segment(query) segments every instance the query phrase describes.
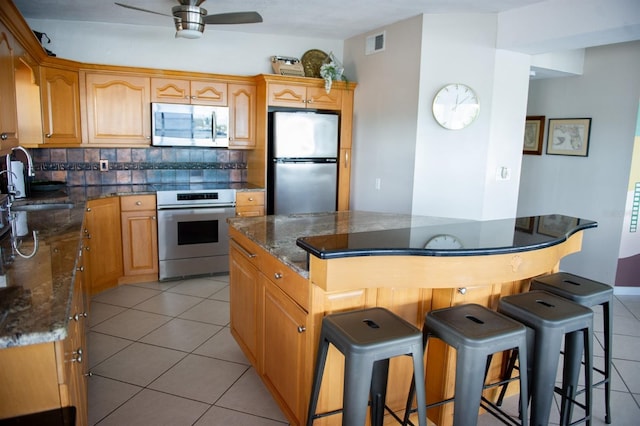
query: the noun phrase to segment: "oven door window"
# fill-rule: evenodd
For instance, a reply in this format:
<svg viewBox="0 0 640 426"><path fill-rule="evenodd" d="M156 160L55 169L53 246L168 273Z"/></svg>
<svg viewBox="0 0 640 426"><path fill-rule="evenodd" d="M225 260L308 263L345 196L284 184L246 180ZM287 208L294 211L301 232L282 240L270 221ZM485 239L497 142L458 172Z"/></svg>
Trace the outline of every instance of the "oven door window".
<svg viewBox="0 0 640 426"><path fill-rule="evenodd" d="M228 226L226 219L235 215L235 208L193 208L158 210L158 248L160 260L195 258L228 254Z"/></svg>
<svg viewBox="0 0 640 426"><path fill-rule="evenodd" d="M177 242L179 246L196 244L219 243L219 220L199 220L197 221L182 221L177 223Z"/></svg>

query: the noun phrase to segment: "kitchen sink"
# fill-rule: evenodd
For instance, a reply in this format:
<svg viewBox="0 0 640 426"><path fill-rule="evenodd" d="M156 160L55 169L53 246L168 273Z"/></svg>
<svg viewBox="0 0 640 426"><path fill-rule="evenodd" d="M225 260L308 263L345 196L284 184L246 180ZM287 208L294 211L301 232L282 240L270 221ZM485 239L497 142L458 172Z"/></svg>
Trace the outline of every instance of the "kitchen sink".
<svg viewBox="0 0 640 426"><path fill-rule="evenodd" d="M36 204L14 205L9 208L13 211L38 211L55 210L70 209L74 208L74 203L39 203L41 204Z"/></svg>

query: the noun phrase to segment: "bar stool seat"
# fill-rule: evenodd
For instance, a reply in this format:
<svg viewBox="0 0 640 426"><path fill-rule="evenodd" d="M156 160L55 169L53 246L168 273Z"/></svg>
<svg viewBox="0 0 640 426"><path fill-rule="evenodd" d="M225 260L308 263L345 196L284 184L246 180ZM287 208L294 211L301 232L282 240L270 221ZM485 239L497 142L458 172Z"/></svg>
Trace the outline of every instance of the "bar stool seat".
<svg viewBox="0 0 640 426"><path fill-rule="evenodd" d="M411 355L413 359L414 379L420 378L416 391L418 401L425 401L422 337L420 330L403 319L386 309L377 307L361 310L327 315L323 318L317 357L307 418L307 426L312 426L314 419L342 412L342 425L347 426L360 426L365 423L368 404L371 406L371 425L382 426L384 415L386 390L390 358L403 355ZM318 400L329 344L334 345L345 357L343 406L341 410L316 414ZM420 426L426 426L426 411L423 403L419 415Z"/></svg>
<svg viewBox="0 0 640 426"><path fill-rule="evenodd" d="M592 384L593 388L605 384L605 422L611 425L611 406L610 402L611 394L611 388L612 334L612 322L613 290L611 286L566 272L560 272L536 278L531 283L531 290L541 290L549 292L589 308L601 305L603 310L604 336L604 351L605 357L603 369L594 367L594 371L603 374L604 379ZM570 381L576 381L580 370L576 367L571 375ZM571 416L569 407L563 407L562 418L566 409L569 420Z"/></svg>
<svg viewBox="0 0 640 426"><path fill-rule="evenodd" d="M453 401L454 405L453 426L464 426L477 424L479 410L481 405L490 413L507 424L515 422L503 413L493 404L482 397L487 368L494 353L516 349L523 364L527 363L527 343L526 328L521 324L503 315L477 304L466 304L432 311L425 316L423 331L423 342L428 351L428 341L435 337L456 349L455 398L436 402L426 406L429 408ZM528 425L527 412L528 395L527 384L527 372L524 368L520 375L520 404L525 409L520 410L521 425ZM414 382L410 390L405 413L404 424L412 424L408 417L416 410L412 407Z"/></svg>
<svg viewBox="0 0 640 426"><path fill-rule="evenodd" d="M531 425L548 426L554 391L562 394L563 406L568 395L555 388L555 381L563 338L565 339L565 353L563 361L563 372L571 370L572 365L581 365L582 351L577 351L574 344L566 344L569 340L583 337L585 364L585 404L580 404L572 399L572 403L580 405L585 411L585 417L576 423L585 421L589 426L591 422L592 347L593 310L553 294L537 290L504 297L499 300L498 311L524 324L530 329L529 348L530 360L526 368L529 372L531 403ZM568 386L575 387L576 383L568 383L568 377L563 376L563 390ZM520 372L526 369L521 365Z"/></svg>

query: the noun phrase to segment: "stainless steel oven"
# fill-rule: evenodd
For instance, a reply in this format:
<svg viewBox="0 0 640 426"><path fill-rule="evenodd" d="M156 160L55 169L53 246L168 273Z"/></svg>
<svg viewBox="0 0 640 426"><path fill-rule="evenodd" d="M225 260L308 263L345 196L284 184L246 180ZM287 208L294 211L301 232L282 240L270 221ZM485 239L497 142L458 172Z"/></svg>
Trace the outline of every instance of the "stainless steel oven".
<svg viewBox="0 0 640 426"><path fill-rule="evenodd" d="M229 271L229 247L227 218L235 216L235 189L198 190L188 189L179 190L159 190L157 194L159 271L159 280L166 280L190 276L223 273Z"/></svg>

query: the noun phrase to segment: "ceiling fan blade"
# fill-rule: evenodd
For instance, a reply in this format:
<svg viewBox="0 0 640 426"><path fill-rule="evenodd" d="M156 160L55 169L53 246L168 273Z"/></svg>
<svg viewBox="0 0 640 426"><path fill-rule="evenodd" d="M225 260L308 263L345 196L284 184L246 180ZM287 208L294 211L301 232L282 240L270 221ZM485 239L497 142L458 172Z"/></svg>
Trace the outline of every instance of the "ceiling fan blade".
<svg viewBox="0 0 640 426"><path fill-rule="evenodd" d="M254 11L250 12L237 12L227 13L208 15L203 18L205 24L221 25L222 24L239 24L258 23L263 22L262 16L258 13Z"/></svg>
<svg viewBox="0 0 640 426"><path fill-rule="evenodd" d="M175 18L171 15L170 15L163 13L153 11L133 6L120 3L116 2L113 2L117 5L126 8L139 11L155 14L163 16L167 16L173 18Z"/></svg>

